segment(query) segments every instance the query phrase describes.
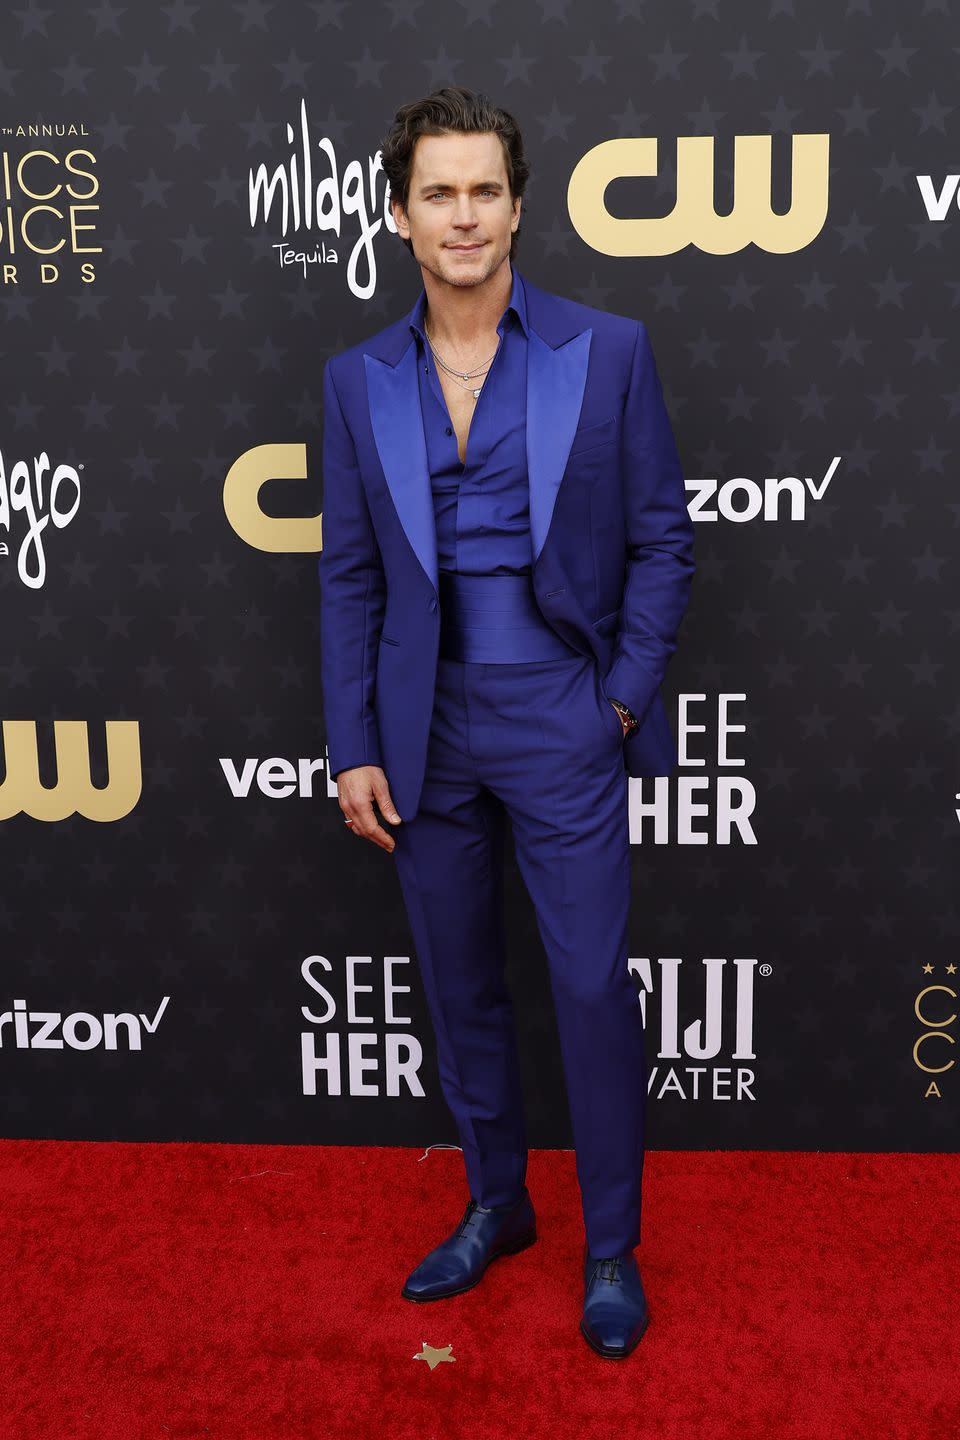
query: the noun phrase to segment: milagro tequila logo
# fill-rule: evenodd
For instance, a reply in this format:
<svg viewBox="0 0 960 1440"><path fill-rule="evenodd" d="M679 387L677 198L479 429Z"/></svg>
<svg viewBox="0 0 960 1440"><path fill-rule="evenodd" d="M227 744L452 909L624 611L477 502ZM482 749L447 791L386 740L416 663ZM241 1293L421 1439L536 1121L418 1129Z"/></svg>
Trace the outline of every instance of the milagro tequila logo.
<svg viewBox="0 0 960 1440"><path fill-rule="evenodd" d="M305 276L310 265L341 263L337 249L324 240L299 248L287 236L331 232L339 238L346 220L358 217L361 231L347 259L347 283L355 297L367 300L375 291L377 274L373 240L385 223L388 231L397 234L389 204L389 185L384 178L382 198L378 176L383 174L380 150L363 162L351 159L341 171L333 143L324 135L312 146L305 100L300 100L299 135L288 121L285 132L291 154L270 173L264 163L248 170L248 204L251 229L261 220L268 225L275 222L278 209L281 240L274 245L281 269L295 264ZM323 156L321 175L315 175L316 150ZM365 261L366 279L362 283L358 276L361 260Z"/></svg>
<svg viewBox="0 0 960 1440"><path fill-rule="evenodd" d="M41 589L46 576L46 561L43 543L43 533L49 523L62 530L73 520L79 509L81 494L79 468L63 462L48 476L52 464L46 450L30 461L16 460L11 466L0 449L0 538L5 533L8 539L0 539L0 557L9 557L11 542L17 546L17 567L20 580L31 589Z"/></svg>

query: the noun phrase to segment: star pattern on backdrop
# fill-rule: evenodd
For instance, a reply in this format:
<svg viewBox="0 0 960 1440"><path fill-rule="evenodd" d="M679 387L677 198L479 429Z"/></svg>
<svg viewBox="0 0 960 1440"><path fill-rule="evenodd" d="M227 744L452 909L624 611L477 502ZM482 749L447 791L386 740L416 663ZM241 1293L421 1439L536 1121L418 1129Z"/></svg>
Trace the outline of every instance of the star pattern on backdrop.
<svg viewBox="0 0 960 1440"><path fill-rule="evenodd" d="M9 717L36 719L41 768L53 776L52 719L81 716L91 723L91 782L105 784L104 718L138 721L144 790L134 812L112 825L8 819L10 889L0 905L10 975L37 1008L154 1011L163 993L174 997L158 1036L147 1038L133 1085L114 1055L3 1050L5 1134L42 1127L105 1138L348 1139L392 1144L450 1124L437 1085L422 994L405 996L425 1046L425 1101L351 1105L297 1094L302 956L411 953L399 888L385 855L348 839L321 769L309 796L231 795L219 759L323 758L316 555L258 552L232 532L223 509L223 478L238 455L276 440L306 447L310 480L273 485L282 514L321 510L322 362L408 310L421 283L414 262L384 226L375 237L376 292L363 303L348 293L344 266L357 226L328 237L341 262L303 275L277 267L278 224L250 226L247 172L279 165L303 95L314 141L328 136L340 165L374 156L397 105L436 84L482 84L520 119L532 164L517 265L543 287L647 324L686 475L765 483L837 470L822 499L743 523L722 516L697 527L697 576L664 693L745 693L742 778L755 789L756 846L634 845L630 955L684 955L683 1024L702 1014L701 955L751 954L772 968L755 993L757 1105L651 1103L650 1144L904 1146L947 1140L949 1104L920 1101L924 1078L907 1060L917 1032L909 950L919 943L938 965L955 946L959 701L954 656L960 631L951 427L960 411L952 317L960 301L956 207L942 223L927 218L915 175L948 176L955 111L939 62L954 50L945 2L898 16L859 0L813 24L794 0L729 7L620 0L587 9L559 0L513 7L509 34L496 0L464 0L431 29L425 0L388 0L374 25L341 0L286 7L255 0L229 5L230 25L188 0L135 11L107 0L77 8L30 0L11 11L0 74L6 124L65 117L88 125L100 188L92 285L67 255L56 286L40 286L22 254L23 280L0 291L7 340L5 466L47 451L52 462L81 466L81 508L68 528L45 527L46 584L32 591L18 579L16 519L0 575L6 620L0 660ZM607 199L616 214L667 214L677 193L677 136L714 135L717 212L732 206L734 136L770 133L779 185L794 132L830 133L830 205L822 232L801 252L611 258L592 251L571 225L564 197L573 164L604 138L658 137L658 175L616 182ZM537 1060L531 1122L550 1143L569 1144L558 1046L545 995L536 918L514 869L507 879L510 964L523 1051ZM32 232L45 247L59 238L49 215ZM657 1043L657 995L648 998L649 1050Z"/></svg>

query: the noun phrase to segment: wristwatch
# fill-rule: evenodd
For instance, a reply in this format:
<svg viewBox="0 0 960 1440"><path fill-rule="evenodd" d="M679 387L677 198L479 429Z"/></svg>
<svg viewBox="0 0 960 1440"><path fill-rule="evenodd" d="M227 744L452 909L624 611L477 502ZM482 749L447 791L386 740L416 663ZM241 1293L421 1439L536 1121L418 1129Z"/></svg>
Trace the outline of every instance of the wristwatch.
<svg viewBox="0 0 960 1440"><path fill-rule="evenodd" d="M625 725L624 736L630 733L637 727L639 723L633 713L624 703L610 697L607 697L620 716L622 721Z"/></svg>

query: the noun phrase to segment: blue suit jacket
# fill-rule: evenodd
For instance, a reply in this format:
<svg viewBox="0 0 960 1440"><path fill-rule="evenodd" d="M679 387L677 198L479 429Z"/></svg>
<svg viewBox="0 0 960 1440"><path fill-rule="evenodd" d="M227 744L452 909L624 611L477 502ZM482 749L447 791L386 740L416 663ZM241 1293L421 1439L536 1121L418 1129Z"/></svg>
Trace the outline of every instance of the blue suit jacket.
<svg viewBox="0 0 960 1440"><path fill-rule="evenodd" d="M659 690L688 600L694 570L692 525L687 510L683 477L645 325L545 292L524 277L529 328L526 419L533 585L537 602L548 623L579 652L596 657L605 694L628 705L641 723L624 741L624 763L632 776L670 774L678 755ZM417 813L434 699L439 633L435 518L419 399L416 344L406 316L324 365L323 502L321 556L321 676L330 774L365 763L382 766L402 820Z"/></svg>

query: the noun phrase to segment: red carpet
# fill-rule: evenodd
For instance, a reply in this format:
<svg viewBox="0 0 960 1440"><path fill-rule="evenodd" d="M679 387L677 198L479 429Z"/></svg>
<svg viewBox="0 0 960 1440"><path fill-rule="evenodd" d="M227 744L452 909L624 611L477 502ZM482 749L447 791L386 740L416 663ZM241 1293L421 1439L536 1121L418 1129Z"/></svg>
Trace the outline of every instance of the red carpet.
<svg viewBox="0 0 960 1440"><path fill-rule="evenodd" d="M582 1228L572 1152L533 1151L528 1173L541 1239L521 1255L498 1259L476 1289L447 1301L416 1305L398 1296L405 1275L459 1220L467 1195L459 1151L372 1148L0 1141L3 1283L0 1418L2 1440L145 1440L210 1436L228 1440L370 1436L390 1440L524 1440L528 1437L649 1440L949 1440L960 1432L960 1159L954 1155L836 1155L815 1153L647 1152L643 1241L636 1251L651 1311L651 1326L629 1359L614 1362L593 1354L579 1334ZM433 1367L415 1356L424 1341L456 1357Z"/></svg>

